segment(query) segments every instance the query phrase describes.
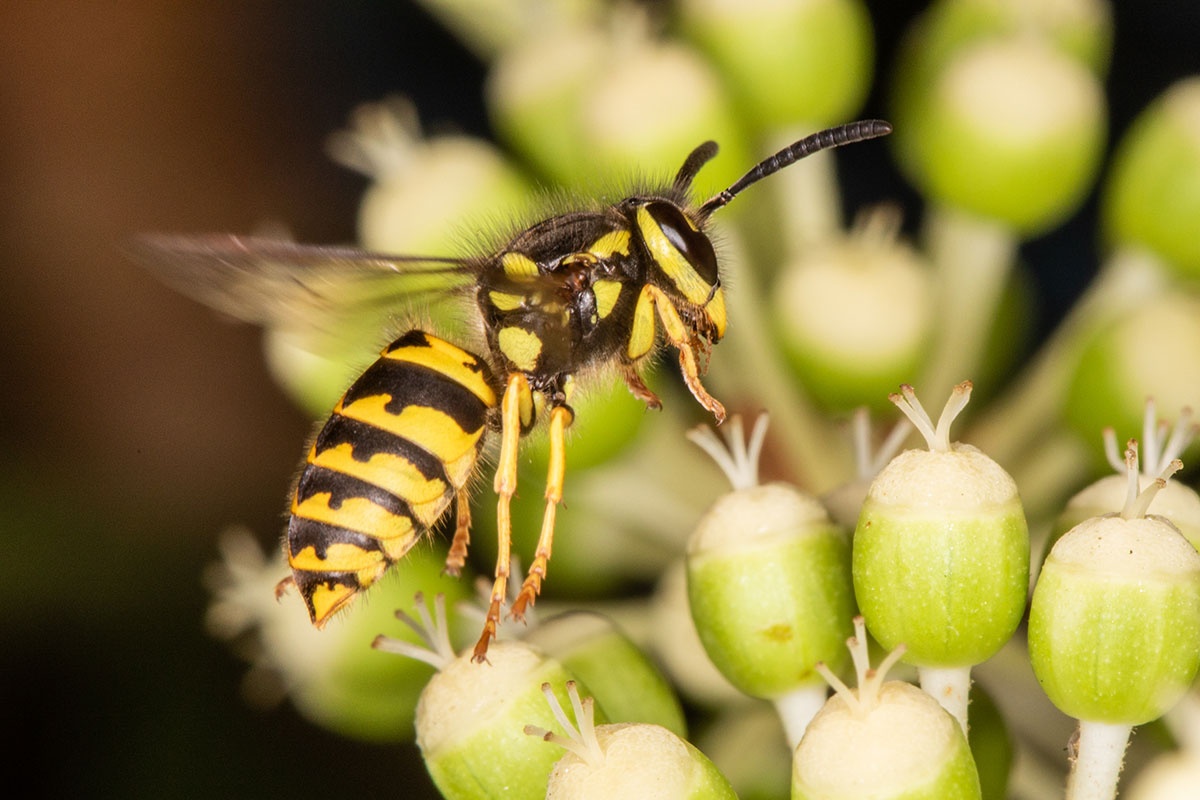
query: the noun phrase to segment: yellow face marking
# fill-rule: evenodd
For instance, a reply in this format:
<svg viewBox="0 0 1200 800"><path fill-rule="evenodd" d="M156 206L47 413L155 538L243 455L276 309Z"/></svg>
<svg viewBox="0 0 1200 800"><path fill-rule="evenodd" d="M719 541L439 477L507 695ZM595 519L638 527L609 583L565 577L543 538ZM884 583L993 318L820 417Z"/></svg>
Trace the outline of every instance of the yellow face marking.
<svg viewBox="0 0 1200 800"><path fill-rule="evenodd" d="M498 334L498 344L501 351L520 371L531 371L536 368L539 356L542 350L543 344L539 337L535 334L517 327L507 327L500 330Z"/></svg>
<svg viewBox="0 0 1200 800"><path fill-rule="evenodd" d="M667 238L645 207L640 207L637 212L637 222L644 242L656 262L687 300L701 307L707 301L712 286L702 279L691 265Z"/></svg>
<svg viewBox="0 0 1200 800"><path fill-rule="evenodd" d="M592 289L596 298L597 308L597 313L600 318L606 318L611 312L620 294L622 284L617 281L603 280L593 282Z"/></svg>
<svg viewBox="0 0 1200 800"><path fill-rule="evenodd" d="M488 296L491 303L498 309L502 311L511 311L520 308L525 300L525 296L496 291L489 291Z"/></svg>
<svg viewBox="0 0 1200 800"><path fill-rule="evenodd" d="M354 596L358 590L354 587L340 584L336 584L331 587L326 584L321 584L314 587L309 598L312 605L315 626L319 628L323 627L330 617L348 603Z"/></svg>
<svg viewBox="0 0 1200 800"><path fill-rule="evenodd" d="M385 563L383 554L375 550L367 551L355 545L341 542L329 544L325 549L325 558L319 557L314 547L310 546L289 557L289 564L295 569L310 571L356 572L366 569L370 569Z"/></svg>
<svg viewBox="0 0 1200 800"><path fill-rule="evenodd" d="M414 537L412 521L406 517L395 515L365 498L345 498L338 509L330 508L331 493L319 491L298 504L293 500L292 513L297 516L367 534L382 540Z"/></svg>
<svg viewBox="0 0 1200 800"><path fill-rule="evenodd" d="M340 402L336 412L351 418L385 430L407 439L446 463L457 460L465 453L474 448L484 430L483 426L472 432L464 431L448 414L433 408L414 405L406 406L399 415L390 414L385 407L391 398L384 394L361 398L346 406Z"/></svg>
<svg viewBox="0 0 1200 800"><path fill-rule="evenodd" d="M375 453L365 462L354 459L352 444L343 443L333 448L327 448L319 454L310 453L309 462L366 481L410 502L420 504L440 499L447 494L449 487L439 479L427 479L416 466L403 457L386 453Z"/></svg>
<svg viewBox="0 0 1200 800"><path fill-rule="evenodd" d="M510 277L536 277L538 273L537 264L523 254L516 252L506 252L501 259L501 265L506 275Z"/></svg>
<svg viewBox="0 0 1200 800"><path fill-rule="evenodd" d="M628 230L619 229L609 232L597 240L588 248L588 252L600 259L611 257L616 252L627 256L629 252L630 234Z"/></svg>
<svg viewBox="0 0 1200 800"><path fill-rule="evenodd" d="M727 319L723 288L718 287L716 290L712 299L708 304L703 307L705 311L715 326L718 338L724 337Z"/></svg>
<svg viewBox="0 0 1200 800"><path fill-rule="evenodd" d="M428 337L430 347L418 346L403 346L390 351L384 350L383 356L390 359L416 364L430 368L452 379L469 390L489 407L494 407L497 403L496 395L477 368L479 362L475 357L463 350L435 337Z"/></svg>
<svg viewBox="0 0 1200 800"><path fill-rule="evenodd" d="M653 297L650 291L650 286L643 288L638 298L634 313L630 335L627 345L627 355L632 359L637 359L650 351L654 343L655 327L653 304Z"/></svg>

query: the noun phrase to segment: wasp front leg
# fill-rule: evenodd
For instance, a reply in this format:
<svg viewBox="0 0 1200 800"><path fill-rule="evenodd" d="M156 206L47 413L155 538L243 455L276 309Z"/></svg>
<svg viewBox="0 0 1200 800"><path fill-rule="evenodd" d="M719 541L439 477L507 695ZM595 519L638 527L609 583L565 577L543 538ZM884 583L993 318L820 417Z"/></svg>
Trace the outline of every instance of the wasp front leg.
<svg viewBox="0 0 1200 800"><path fill-rule="evenodd" d="M678 350L681 369L686 384L697 401L715 417L717 424L721 424L725 420L726 413L723 405L708 393L701 383L699 366L692 342L693 337L689 332L673 303L662 291L652 286L646 286L643 290L643 295L649 297L649 302L653 303L667 337L671 344Z"/></svg>
<svg viewBox="0 0 1200 800"><path fill-rule="evenodd" d="M517 481L517 455L522 426L522 407L531 408L530 387L523 373L514 373L508 379L501 405L501 447L494 485L498 497L497 512L497 559L491 596L484 629L474 649L473 661L484 662L489 644L495 636L507 590L507 582L510 572L511 542L511 499L515 493Z"/></svg>
<svg viewBox="0 0 1200 800"><path fill-rule="evenodd" d="M549 435L550 440L549 463L545 494L546 506L534 559L523 583L519 594L513 604L510 615L517 620L523 619L528 606L533 605L540 592L542 582L545 577L552 548L557 506L561 502L565 472L565 430L572 423L574 415L569 406L559 405L550 410Z"/></svg>

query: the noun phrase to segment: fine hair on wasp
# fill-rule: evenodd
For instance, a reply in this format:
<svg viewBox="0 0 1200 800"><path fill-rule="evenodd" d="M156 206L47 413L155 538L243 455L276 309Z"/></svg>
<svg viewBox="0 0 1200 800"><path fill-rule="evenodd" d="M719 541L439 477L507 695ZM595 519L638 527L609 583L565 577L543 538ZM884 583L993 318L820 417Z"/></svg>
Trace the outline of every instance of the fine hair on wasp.
<svg viewBox="0 0 1200 800"><path fill-rule="evenodd" d="M292 496L284 547L293 575L284 582L297 587L314 625L320 627L395 564L454 505L454 531L445 566L456 575L466 563L471 521L467 492L489 436L499 436L493 486L497 496L497 557L487 615L472 658L484 662L507 596L512 544L511 500L516 490L519 442L543 419L548 432L549 452L543 518L533 559L508 614L519 620L536 600L547 572L566 464L565 433L576 415L570 404L577 376L611 369L648 408L661 408L661 399L642 381L641 370L657 351L674 348L689 393L721 423L726 409L701 384L714 346L723 338L727 322L721 268L707 229L711 216L748 187L812 153L888 134L892 126L880 120L864 120L813 133L763 160L734 183L696 206L690 199L693 178L717 152L716 142L706 141L688 155L670 183L605 203L559 211L518 231L488 253L465 258L370 253L353 247L330 247L231 235L145 237L138 242L138 256L171 286L240 319L274 329L361 330L363 315L457 295L484 333L476 352L420 328L410 328L390 342L344 393L308 447Z"/></svg>

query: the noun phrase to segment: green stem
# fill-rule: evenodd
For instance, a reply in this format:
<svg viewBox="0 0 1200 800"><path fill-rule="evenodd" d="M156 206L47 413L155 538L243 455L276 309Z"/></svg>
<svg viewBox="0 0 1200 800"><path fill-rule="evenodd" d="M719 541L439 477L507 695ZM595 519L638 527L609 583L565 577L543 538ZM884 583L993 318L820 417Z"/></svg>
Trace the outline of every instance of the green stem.
<svg viewBox="0 0 1200 800"><path fill-rule="evenodd" d="M1117 783L1132 726L1123 724L1113 724L1080 720L1078 731L1077 755L1073 763L1067 786L1066 800L1113 800L1116 796Z"/></svg>
<svg viewBox="0 0 1200 800"><path fill-rule="evenodd" d="M1110 322L1121 312L1164 290L1166 280L1157 258L1144 250L1122 249L1112 256L1086 292L1017 380L1010 383L1008 391L988 405L986 414L964 437L1004 466L1010 465L1054 424L1069 386L1080 350L1096 327Z"/></svg>
<svg viewBox="0 0 1200 800"><path fill-rule="evenodd" d="M986 343L1001 296L1015 262L1018 241L1013 231L997 222L976 217L945 207L933 207L928 213L926 225L926 244L933 263L940 292L939 305L940 324L922 382L921 391L927 398L947 395L954 384L978 374Z"/></svg>
<svg viewBox="0 0 1200 800"><path fill-rule="evenodd" d="M971 666L950 668L917 667L921 688L934 699L957 720L964 736L968 736L968 709Z"/></svg>

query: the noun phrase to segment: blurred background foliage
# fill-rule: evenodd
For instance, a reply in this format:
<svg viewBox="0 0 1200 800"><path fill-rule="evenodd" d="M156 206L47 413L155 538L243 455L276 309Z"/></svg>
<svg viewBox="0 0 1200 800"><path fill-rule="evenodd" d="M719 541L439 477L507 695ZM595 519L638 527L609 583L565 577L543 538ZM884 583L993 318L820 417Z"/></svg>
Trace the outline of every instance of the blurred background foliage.
<svg viewBox="0 0 1200 800"><path fill-rule="evenodd" d="M427 129L490 136L483 100L484 66L444 29L408 1L165 4L131 0L115 4L9 3L0 8L0 236L4 255L0 416L1 585L9 599L0 615L3 709L19 743L13 762L34 778L40 797L382 795L435 796L413 747L370 745L343 739L304 722L290 706L252 708L239 693L245 666L203 631L202 567L215 558L217 533L233 522L246 523L268 548L282 525L283 497L312 424L267 375L257 330L233 325L156 283L124 257L123 242L140 231L246 231L275 220L306 241L352 241L364 180L325 157L325 142L358 104L398 92L414 100ZM1141 108L1177 78L1200 71L1200 6L1186 0L1149 4L1121 0L1114 5L1115 42L1106 84L1111 149ZM1098 267L1094 196L1066 224L1020 248L1035 283L1039 338L1062 315ZM920 204L882 147L863 147L837 162L846 209L889 198L901 201L910 228ZM868 2L876 37L877 77L861 116L887 116L882 93L901 33L924 2Z"/></svg>

